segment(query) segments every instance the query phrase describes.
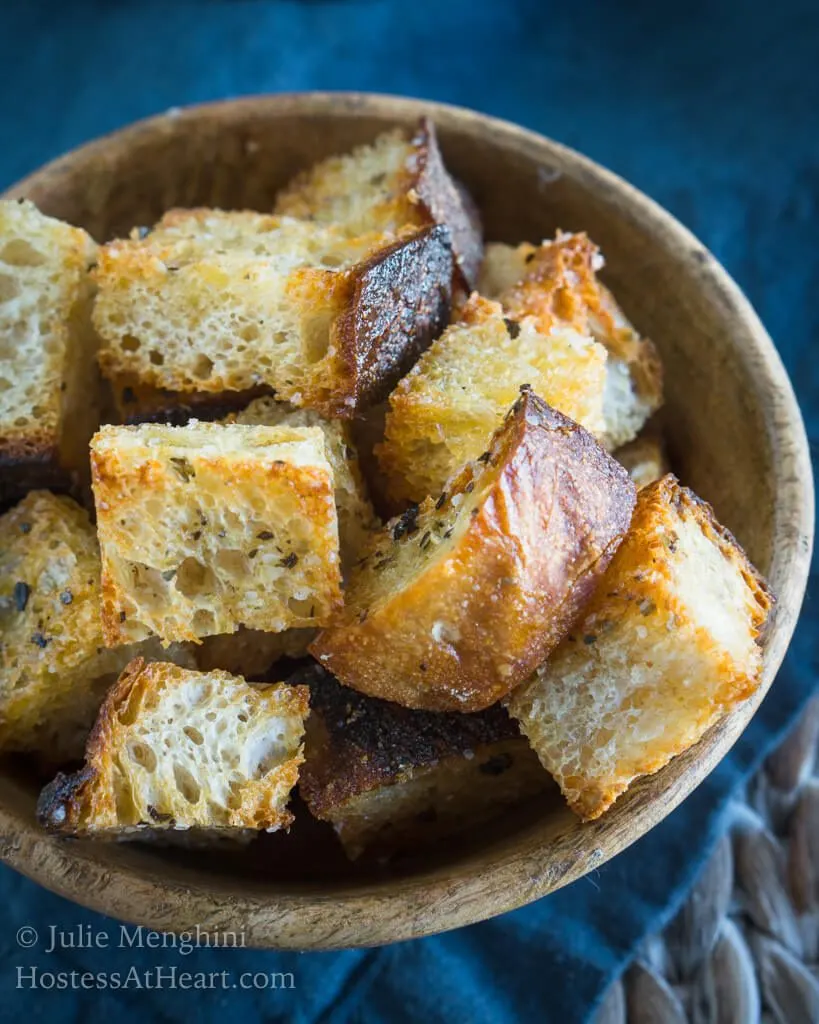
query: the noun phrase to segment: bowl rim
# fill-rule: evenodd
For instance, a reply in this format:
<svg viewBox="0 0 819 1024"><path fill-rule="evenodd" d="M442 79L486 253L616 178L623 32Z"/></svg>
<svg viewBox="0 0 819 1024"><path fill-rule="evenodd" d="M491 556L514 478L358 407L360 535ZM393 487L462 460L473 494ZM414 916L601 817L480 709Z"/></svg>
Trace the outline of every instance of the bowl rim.
<svg viewBox="0 0 819 1024"><path fill-rule="evenodd" d="M432 101L374 93L346 92L299 92L249 96L176 108L131 124L79 146L11 185L0 198L18 198L59 179L75 162L93 160L115 146L126 147L155 130L173 131L198 118L230 119L237 111L268 110L275 114L356 116L365 114L405 123L426 113L440 126L491 138L546 165L556 165L587 188L614 195L634 224L675 243L706 291L719 300L738 332L745 335L756 381L768 407L765 419L777 474L770 578L779 579L777 611L769 634L762 684L752 698L653 778L666 778L661 792L650 793L638 783L600 820L563 828L554 848L544 834L522 851L508 847L490 864L476 856L428 874L356 885L332 895L294 892L272 894L261 885L203 874L200 884L147 866L137 869L96 854L89 843L67 843L46 835L28 816L0 806L0 859L39 884L93 910L160 931L212 930L241 932L246 946L280 949L332 949L369 946L428 935L481 921L524 905L575 880L627 847L670 813L704 779L730 749L761 703L782 661L795 626L807 582L813 541L814 496L808 440L793 388L773 342L738 285L689 230L653 200L609 170L568 147L514 123L462 107ZM557 866L547 854L559 847L562 860Z"/></svg>

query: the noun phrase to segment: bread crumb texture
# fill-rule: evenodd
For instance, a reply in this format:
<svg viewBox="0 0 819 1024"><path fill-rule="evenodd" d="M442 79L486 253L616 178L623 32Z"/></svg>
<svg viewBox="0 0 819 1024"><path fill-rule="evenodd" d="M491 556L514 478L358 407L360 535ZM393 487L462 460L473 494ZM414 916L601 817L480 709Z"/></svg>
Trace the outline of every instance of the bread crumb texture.
<svg viewBox="0 0 819 1024"><path fill-rule="evenodd" d="M248 425L285 426L297 428L319 428L324 436L326 454L333 472L342 566L346 570L352 566L377 521L365 487L350 426L342 421L326 419L312 410L294 408L266 396L252 402L245 408L227 421Z"/></svg>
<svg viewBox="0 0 819 1024"><path fill-rule="evenodd" d="M629 526L636 491L625 470L584 430L525 389L484 453L452 480L441 496L413 506L374 535L348 582L343 609L310 647L315 657L342 682L365 693L424 710L472 712L488 707L525 679L566 634Z"/></svg>
<svg viewBox="0 0 819 1024"><path fill-rule="evenodd" d="M273 632L324 624L341 601L338 531L332 468L326 456L324 436L321 429L192 423L185 427L151 425L103 428L92 441L92 473L102 560L102 618L106 642L113 645L155 633L166 643L234 631L241 626Z"/></svg>
<svg viewBox="0 0 819 1024"><path fill-rule="evenodd" d="M0 519L0 751L30 751L54 763L81 757L85 741L105 693L125 665L138 653L156 658L162 650L156 641L109 650L104 646L100 615L100 559L95 531L86 512L70 498L35 490ZM177 649L164 657L185 661L189 656Z"/></svg>
<svg viewBox="0 0 819 1024"><path fill-rule="evenodd" d="M67 471L78 470L86 463L87 442L97 423L93 422L97 403L94 359L97 341L89 321L93 287L88 271L95 257L96 245L87 233L41 214L31 202L0 201L0 476L0 499L21 497L28 486L40 486L48 480L46 473L57 465Z"/></svg>
<svg viewBox="0 0 819 1024"><path fill-rule="evenodd" d="M199 673L162 663L147 664L138 658L127 667L106 698L88 744L84 768L70 776L60 775L41 792L37 818L48 828L60 833L125 836L148 830L161 831L196 828L211 830L276 830L289 825L293 818L286 806L302 760L302 740L308 707L308 689L280 684L254 686L224 672Z"/></svg>
<svg viewBox="0 0 819 1024"><path fill-rule="evenodd" d="M696 742L718 719L751 695L758 686L762 664L761 640L773 600L765 584L730 533L716 522L711 508L669 475L641 490L630 532L610 564L580 622L533 678L513 693L508 704L544 765L558 782L573 809L583 818L598 818L636 778L656 771Z"/></svg>

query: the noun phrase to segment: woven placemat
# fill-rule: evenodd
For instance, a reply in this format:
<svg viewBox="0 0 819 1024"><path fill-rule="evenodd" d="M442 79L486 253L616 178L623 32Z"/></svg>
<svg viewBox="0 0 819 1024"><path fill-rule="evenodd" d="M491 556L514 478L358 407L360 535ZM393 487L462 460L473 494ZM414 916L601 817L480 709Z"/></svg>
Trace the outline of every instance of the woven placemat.
<svg viewBox="0 0 819 1024"><path fill-rule="evenodd" d="M686 902L664 932L647 939L622 979L610 986L594 1024L722 1024L815 1024L819 1017L819 697L807 707L797 727L767 760L732 809L731 827L707 863Z"/></svg>

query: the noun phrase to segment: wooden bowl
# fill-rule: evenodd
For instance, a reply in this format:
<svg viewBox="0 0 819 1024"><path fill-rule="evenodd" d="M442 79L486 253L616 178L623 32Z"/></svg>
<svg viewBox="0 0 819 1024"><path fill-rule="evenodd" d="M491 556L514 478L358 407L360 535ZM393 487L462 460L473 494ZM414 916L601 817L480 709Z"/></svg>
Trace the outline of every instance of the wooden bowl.
<svg viewBox="0 0 819 1024"><path fill-rule="evenodd" d="M674 465L682 479L710 501L770 581L779 601L767 645L763 683L755 697L657 775L639 782L597 822L582 824L558 801L538 800L493 827L425 857L384 868L349 866L326 828L305 820L290 834L260 838L244 853L164 851L141 845L58 841L43 834L33 821L35 786L7 769L0 776L0 854L5 862L54 891L104 913L159 930L215 929L242 932L248 945L282 948L328 948L385 943L466 925L530 902L598 867L653 827L682 801L724 756L757 709L784 656L803 599L812 542L813 490L806 434L789 381L767 332L736 285L697 239L648 198L586 158L529 131L467 110L406 99L350 94L306 94L254 98L168 112L80 148L18 183L7 195L30 197L46 212L86 228L100 241L153 221L168 207L202 205L270 209L275 193L295 172L329 154L369 141L389 126L410 125L424 112L435 119L448 166L469 188L483 214L487 238L513 242L550 236L557 227L588 230L607 256L606 276L631 319L659 345L666 368L668 429Z"/></svg>

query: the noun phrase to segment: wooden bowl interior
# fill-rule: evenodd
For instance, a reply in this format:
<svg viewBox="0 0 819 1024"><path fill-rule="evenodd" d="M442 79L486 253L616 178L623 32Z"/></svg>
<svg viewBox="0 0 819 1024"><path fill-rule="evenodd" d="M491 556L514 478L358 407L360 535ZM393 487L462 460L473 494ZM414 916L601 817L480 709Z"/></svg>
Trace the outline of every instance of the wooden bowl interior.
<svg viewBox="0 0 819 1024"><path fill-rule="evenodd" d="M468 187L480 208L488 240L538 240L560 229L585 230L600 244L607 260L604 275L635 324L658 344L666 367L666 423L674 464L681 478L710 502L780 592L780 613L766 668L766 686L784 652L801 598L805 572L793 550L809 532L809 514L794 515L805 484L786 487L782 474L805 462L798 420L787 383L763 331L721 270L692 237L632 189L571 152L515 128L462 111L432 108L448 167ZM26 774L6 772L0 779L4 844L0 854L43 883L112 914L169 929L206 920L249 930L249 941L268 945L323 946L386 941L470 922L530 900L594 867L660 820L714 765L753 713L753 704L657 776L640 784L599 822L583 826L552 796L511 813L503 823L421 858L377 868L347 864L330 830L302 815L291 836L264 837L245 852L169 851L137 845L60 844L40 835L31 823L35 790ZM160 118L86 147L22 182L11 194L29 196L46 212L87 228L100 241L153 222L169 207L205 205L266 210L291 175L322 157L371 140L384 129L414 122L423 106L409 101L351 97L280 97L218 105ZM108 888L84 896L102 878ZM791 546L782 544L785 529L793 534Z"/></svg>

